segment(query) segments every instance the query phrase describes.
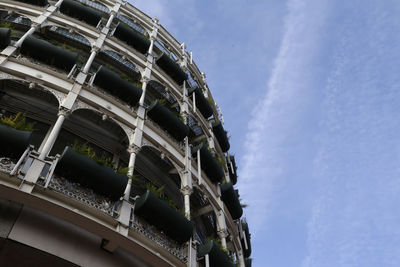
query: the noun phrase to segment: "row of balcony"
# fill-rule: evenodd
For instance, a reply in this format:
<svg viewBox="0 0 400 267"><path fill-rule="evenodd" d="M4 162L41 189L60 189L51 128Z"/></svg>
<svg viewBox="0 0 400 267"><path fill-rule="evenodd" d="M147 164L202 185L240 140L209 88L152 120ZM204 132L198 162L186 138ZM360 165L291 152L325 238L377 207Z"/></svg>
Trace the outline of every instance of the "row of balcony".
<svg viewBox="0 0 400 267"><path fill-rule="evenodd" d="M57 166L54 170L54 175L63 178L71 183L78 183L81 187L90 189L95 193L108 199L113 203L117 201L124 191L128 178L117 174L111 168L100 165L88 157L80 154L68 147L63 151L62 155L57 161ZM3 143L0 142L2 148L2 152L6 157L19 158L21 154L29 143L32 137L32 132L22 131L6 126L0 124L0 136ZM231 201L224 200L229 210L233 215L231 207ZM113 205L109 204L108 206L108 214L112 215L113 209L109 210ZM208 155L212 160L213 157L207 149ZM224 199L225 194L225 190L221 190ZM86 196L79 199L87 201ZM207 156L203 156L206 160L210 160ZM169 230L163 229L161 230L167 233ZM104 206L101 210L107 210ZM167 222L161 225L169 225ZM93 208L97 205L91 205ZM51 169L48 166L47 170ZM229 192L229 186L227 191ZM241 208L239 204L240 212Z"/></svg>

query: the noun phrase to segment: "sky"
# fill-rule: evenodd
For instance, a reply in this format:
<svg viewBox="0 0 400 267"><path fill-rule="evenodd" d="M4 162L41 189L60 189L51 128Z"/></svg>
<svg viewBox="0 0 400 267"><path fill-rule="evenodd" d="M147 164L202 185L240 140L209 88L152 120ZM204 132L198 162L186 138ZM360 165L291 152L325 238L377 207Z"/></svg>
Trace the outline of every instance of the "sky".
<svg viewBox="0 0 400 267"><path fill-rule="evenodd" d="M396 0L200 0L130 0L133 4L151 16L157 16L164 27L181 42L185 42L200 70L206 73L209 87L224 115L225 129L229 131L232 153L236 155L239 175L238 189L242 199L248 206L244 211L252 235L253 267L338 267L400 266L400 137L400 74L400 2Z"/></svg>

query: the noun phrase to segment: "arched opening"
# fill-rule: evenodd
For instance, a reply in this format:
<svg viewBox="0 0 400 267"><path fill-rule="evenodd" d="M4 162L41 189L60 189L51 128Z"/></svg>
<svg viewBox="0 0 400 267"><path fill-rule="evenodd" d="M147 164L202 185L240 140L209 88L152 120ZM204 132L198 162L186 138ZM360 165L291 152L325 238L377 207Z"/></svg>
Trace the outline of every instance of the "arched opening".
<svg viewBox="0 0 400 267"><path fill-rule="evenodd" d="M144 146L137 155L134 170L134 178L131 193L131 197L133 198L138 195L142 195L149 188L155 189L163 187L163 193L168 199L172 201L177 209L182 210L183 208L183 198L180 191L181 183L180 175L175 167L171 162L163 153L152 147L148 146Z"/></svg>
<svg viewBox="0 0 400 267"><path fill-rule="evenodd" d="M63 125L63 127L50 154L50 155L61 154L65 147L72 145L75 143L82 144L86 144L93 148L93 149L99 157L110 157L116 166L122 165L126 167L129 160L127 149L129 142L128 137L123 129L117 123L98 112L88 109L78 109L68 116Z"/></svg>
<svg viewBox="0 0 400 267"><path fill-rule="evenodd" d="M8 11L4 10L0 10L0 28L9 28L11 31L11 40L17 41L26 31L30 29L32 23L30 19L18 13L14 12L9 13Z"/></svg>
<svg viewBox="0 0 400 267"><path fill-rule="evenodd" d="M25 114L26 118L26 123L34 123L30 144L35 146L35 150L39 148L51 125L56 120L59 104L57 99L53 94L37 85L31 84L23 81L6 79L7 80L0 80L0 110L1 116L5 117L14 115L18 113Z"/></svg>
<svg viewBox="0 0 400 267"><path fill-rule="evenodd" d="M158 100L165 99L166 104L170 107L174 108L178 113L180 112L180 108L179 103L173 95L168 91L167 87L159 82L154 80L150 80L147 85L146 90L146 94L145 103L148 105L152 104L155 100Z"/></svg>

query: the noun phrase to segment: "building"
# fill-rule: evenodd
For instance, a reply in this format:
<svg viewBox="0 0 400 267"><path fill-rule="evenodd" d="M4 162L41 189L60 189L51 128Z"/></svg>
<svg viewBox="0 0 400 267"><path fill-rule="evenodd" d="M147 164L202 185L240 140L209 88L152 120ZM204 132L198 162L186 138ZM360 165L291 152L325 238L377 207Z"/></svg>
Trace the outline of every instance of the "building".
<svg viewBox="0 0 400 267"><path fill-rule="evenodd" d="M229 154L229 141L204 75L194 63L191 53L159 24L157 19L149 17L129 3L120 1L60 0L1 0L0 5L0 111L0 260L2 266L233 266L250 266L251 245L248 226L243 218L238 192L233 186L237 180L235 157Z"/></svg>

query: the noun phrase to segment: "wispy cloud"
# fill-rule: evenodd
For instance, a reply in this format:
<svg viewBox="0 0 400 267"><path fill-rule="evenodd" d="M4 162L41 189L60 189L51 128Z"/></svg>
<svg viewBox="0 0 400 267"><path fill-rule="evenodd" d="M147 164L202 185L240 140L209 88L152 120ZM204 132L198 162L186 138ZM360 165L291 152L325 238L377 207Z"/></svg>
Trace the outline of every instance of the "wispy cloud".
<svg viewBox="0 0 400 267"><path fill-rule="evenodd" d="M326 267L335 266L363 267L368 266L400 266L400 231L398 227L400 216L395 210L400 203L400 182L399 157L400 143L396 135L400 129L399 116L400 87L397 73L390 70L399 63L400 54L396 49L392 49L392 43L400 41L396 34L398 22L398 10L389 4L366 3L362 1L354 1L343 6L339 5L333 6L334 13L340 13L340 24L332 24L326 30L335 38L327 50L332 56L333 65L328 75L323 98L324 111L321 117L321 131L318 138L319 151L314 163L315 177L318 182L318 195L315 199L308 227L308 254L303 263L304 267L322 266Z"/></svg>
<svg viewBox="0 0 400 267"><path fill-rule="evenodd" d="M274 191L279 190L287 172L290 157L287 153L289 148L287 144L293 136L293 132L297 129L297 121L301 113L307 112L307 105L313 93L309 91L311 70L314 56L318 49L316 42L323 23L326 6L326 1L314 1L292 0L288 4L288 11L285 21L285 32L272 74L266 85L265 95L254 109L248 127L245 144L245 153L242 159L242 168L240 174L240 188L244 199L251 203L246 213L255 233L261 230L268 218L268 213L271 208L271 202L274 197Z"/></svg>

